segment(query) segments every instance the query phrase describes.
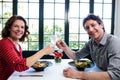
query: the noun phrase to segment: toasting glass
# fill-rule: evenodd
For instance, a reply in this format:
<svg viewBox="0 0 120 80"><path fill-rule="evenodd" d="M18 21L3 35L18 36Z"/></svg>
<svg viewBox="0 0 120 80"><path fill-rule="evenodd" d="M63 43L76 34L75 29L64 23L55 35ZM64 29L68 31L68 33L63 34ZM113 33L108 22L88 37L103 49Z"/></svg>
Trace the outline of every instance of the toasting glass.
<svg viewBox="0 0 120 80"><path fill-rule="evenodd" d="M50 41L50 45L55 47L55 50L58 52L63 52L63 50L58 48L56 45L56 41L60 39L61 39L61 34L60 33L56 33L52 35L51 34Z"/></svg>

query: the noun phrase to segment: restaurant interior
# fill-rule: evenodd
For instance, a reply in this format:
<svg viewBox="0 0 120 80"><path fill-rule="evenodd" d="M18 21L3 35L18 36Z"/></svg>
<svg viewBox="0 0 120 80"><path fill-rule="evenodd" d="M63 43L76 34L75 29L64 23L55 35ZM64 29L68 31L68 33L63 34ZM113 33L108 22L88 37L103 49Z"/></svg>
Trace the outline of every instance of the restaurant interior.
<svg viewBox="0 0 120 80"><path fill-rule="evenodd" d="M77 60L71 61L71 59L65 54L63 50L59 49L56 45L56 41L60 39L64 40L71 50L77 51L83 48L83 47L90 39L89 35L88 35L83 26L83 19L89 14L93 14L97 15L103 20L104 24L105 32L109 33L116 36L120 37L120 10L119 11L120 5L120 0L0 0L0 39L2 39L1 33L5 25L5 22L13 15L19 15L25 18L26 21L30 32L29 39L24 41L24 43L20 42L19 44L21 45L23 52L23 58L25 58L29 57L33 55L40 50L50 45L54 46L55 47L55 51L57 52L61 51L59 52L63 53L59 55L54 53L54 56L53 54L45 55L40 59L38 57L38 62L42 60L45 66L41 69L36 69L35 67L31 66L32 67L28 70L21 72L14 72L11 77L7 80L37 80L39 79L44 80L48 80L48 78L51 80L59 80L57 79L64 80L79 80L77 79L73 79L64 77L62 73L64 68L72 66L79 70L79 68L75 66L78 65ZM87 61L88 66L81 69L80 67L81 72L82 71L87 71L89 67L93 66L92 60L90 55L88 55L82 60L80 61ZM59 60L56 56L61 56ZM60 63L61 64L56 64L56 63ZM41 64L42 66L42 62L40 62ZM45 67L50 67L48 68Z"/></svg>
<svg viewBox="0 0 120 80"><path fill-rule="evenodd" d="M20 15L24 17L26 19L29 26L30 34L29 40L27 41L23 44L21 43L23 50L23 57L27 57L32 55L39 50L51 44L51 36L53 35L57 35L59 32L60 37L59 38L63 39L71 49L76 50L74 51L81 49L84 45L90 38L89 37L83 28L82 23L83 18L87 15L91 13L95 14L99 16L103 19L105 26L106 33L107 32L117 36L120 36L120 30L119 32L120 26L120 9L119 11L120 4L120 0L1 0L0 3L0 33L2 29L3 29L5 21L11 16L14 15ZM49 55L48 55L41 57L44 59L53 59L53 56ZM63 57L65 59L69 58L64 54ZM55 49L58 50L58 48ZM91 57L89 56L88 56L89 58ZM1 35L0 38L1 40Z"/></svg>

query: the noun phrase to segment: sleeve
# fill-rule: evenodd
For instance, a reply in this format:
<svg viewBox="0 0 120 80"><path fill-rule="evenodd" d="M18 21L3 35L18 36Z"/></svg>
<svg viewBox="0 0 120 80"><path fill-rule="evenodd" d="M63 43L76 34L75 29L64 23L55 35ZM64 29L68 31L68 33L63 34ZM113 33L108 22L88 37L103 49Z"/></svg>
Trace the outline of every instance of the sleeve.
<svg viewBox="0 0 120 80"><path fill-rule="evenodd" d="M89 42L87 43L86 43L84 47L81 49L75 52L76 54L76 58L78 59L83 58L89 55L90 53L89 46L90 42Z"/></svg>
<svg viewBox="0 0 120 80"><path fill-rule="evenodd" d="M2 54L0 54L5 61L6 61L8 65L13 67L14 69L15 70L20 72L28 69L30 67L26 66L26 59L19 56L22 56L18 54L14 48L14 47L7 45L2 45L0 51Z"/></svg>
<svg viewBox="0 0 120 80"><path fill-rule="evenodd" d="M119 50L120 44L120 40L116 39L118 40L113 40L110 47L108 53L109 51L108 55L109 63L108 68L108 72L112 79L113 80L119 80L120 78L120 48Z"/></svg>

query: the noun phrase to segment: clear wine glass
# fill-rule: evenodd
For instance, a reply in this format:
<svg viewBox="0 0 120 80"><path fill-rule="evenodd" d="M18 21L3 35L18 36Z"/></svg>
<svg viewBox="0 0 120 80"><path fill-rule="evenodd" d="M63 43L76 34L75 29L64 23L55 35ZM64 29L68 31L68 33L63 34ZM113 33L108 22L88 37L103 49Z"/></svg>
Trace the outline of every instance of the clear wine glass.
<svg viewBox="0 0 120 80"><path fill-rule="evenodd" d="M55 47L55 51L56 50L59 52L63 52L63 50L58 48L56 45L56 41L60 39L61 39L61 34L57 32L58 33L56 33L52 35L51 34L50 41L50 45Z"/></svg>

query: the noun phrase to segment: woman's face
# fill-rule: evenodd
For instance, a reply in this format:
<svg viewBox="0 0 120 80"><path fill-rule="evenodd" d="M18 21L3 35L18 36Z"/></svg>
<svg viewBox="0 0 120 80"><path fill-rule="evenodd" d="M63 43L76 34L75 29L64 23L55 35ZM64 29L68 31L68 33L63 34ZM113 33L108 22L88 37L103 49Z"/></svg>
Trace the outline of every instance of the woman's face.
<svg viewBox="0 0 120 80"><path fill-rule="evenodd" d="M9 28L10 33L10 37L14 40L19 40L23 35L25 31L25 23L21 20L16 20L12 25L10 29Z"/></svg>
<svg viewBox="0 0 120 80"><path fill-rule="evenodd" d="M104 32L103 28L104 26L100 24L96 23L98 22L94 20L88 20L85 24L85 29L90 37L98 41L100 41L102 39Z"/></svg>

